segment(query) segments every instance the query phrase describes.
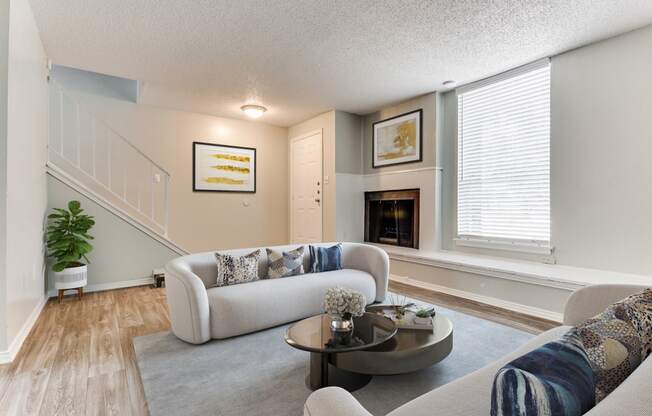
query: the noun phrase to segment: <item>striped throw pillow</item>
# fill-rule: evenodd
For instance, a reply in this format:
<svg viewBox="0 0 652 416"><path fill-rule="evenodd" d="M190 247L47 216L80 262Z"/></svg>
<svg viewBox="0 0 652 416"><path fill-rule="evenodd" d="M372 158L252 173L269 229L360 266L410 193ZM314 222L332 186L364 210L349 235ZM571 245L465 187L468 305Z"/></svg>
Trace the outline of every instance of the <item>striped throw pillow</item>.
<svg viewBox="0 0 652 416"><path fill-rule="evenodd" d="M313 273L324 272L338 270L342 269L341 260L342 251L341 244L338 244L334 246L326 248L309 245L310 255L310 272Z"/></svg>

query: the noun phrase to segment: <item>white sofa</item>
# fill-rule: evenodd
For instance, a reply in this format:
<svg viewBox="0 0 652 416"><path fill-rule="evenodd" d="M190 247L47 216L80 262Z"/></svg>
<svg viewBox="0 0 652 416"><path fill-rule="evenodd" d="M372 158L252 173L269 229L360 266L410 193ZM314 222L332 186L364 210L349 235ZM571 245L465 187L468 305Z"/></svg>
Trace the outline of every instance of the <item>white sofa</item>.
<svg viewBox="0 0 652 416"><path fill-rule="evenodd" d="M190 343L199 344L210 340L230 337L260 330L315 315L323 312L323 299L327 288L342 286L362 292L369 303L384 300L387 291L389 270L389 260L387 254L379 248L371 245L355 243L342 243L342 270L320 273L308 273L301 275L276 279L268 279L224 287L213 287L217 278L217 268L214 252L193 254L174 259L166 265L166 287L172 330L177 337ZM259 260L259 276L265 276L267 271L267 258L266 253ZM255 248L221 251L219 252L240 255L251 253ZM310 252L305 244L304 269L308 271ZM302 245L269 247L281 251L292 250ZM320 243L314 245L328 247L337 243Z"/></svg>
<svg viewBox="0 0 652 416"><path fill-rule="evenodd" d="M623 285L597 285L576 290L568 300L564 315L564 324L541 334L516 351L477 371L431 391L403 405L391 412L386 416L485 416L490 414L491 394L494 377L498 369L515 358L545 343L558 338L570 328L599 313L612 303L643 290L645 286ZM641 416L652 415L652 395L649 390L652 383L652 358L648 358L614 391L585 415L590 416ZM313 392L308 398L304 408L304 416L372 416L350 393L338 387L328 387Z"/></svg>

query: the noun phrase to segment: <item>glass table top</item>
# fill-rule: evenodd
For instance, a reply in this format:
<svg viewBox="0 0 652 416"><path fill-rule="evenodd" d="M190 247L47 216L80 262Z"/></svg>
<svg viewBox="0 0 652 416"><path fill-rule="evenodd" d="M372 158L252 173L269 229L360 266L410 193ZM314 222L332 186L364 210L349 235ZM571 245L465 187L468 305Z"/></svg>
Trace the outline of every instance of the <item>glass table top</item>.
<svg viewBox="0 0 652 416"><path fill-rule="evenodd" d="M366 313L362 316L353 318L354 324L353 332L333 332L330 327L331 317L326 314L319 315L308 318L291 325L286 332L285 339L288 344L296 348L307 351L328 353L352 351L368 348L381 344L394 336L397 330L396 325L388 318L371 313Z"/></svg>

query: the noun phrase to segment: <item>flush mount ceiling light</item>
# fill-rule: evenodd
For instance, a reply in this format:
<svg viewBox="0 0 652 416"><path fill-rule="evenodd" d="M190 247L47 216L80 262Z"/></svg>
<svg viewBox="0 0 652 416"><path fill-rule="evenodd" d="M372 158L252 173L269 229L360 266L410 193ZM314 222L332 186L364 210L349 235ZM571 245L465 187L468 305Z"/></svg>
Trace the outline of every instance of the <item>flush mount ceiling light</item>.
<svg viewBox="0 0 652 416"><path fill-rule="evenodd" d="M253 118L257 118L263 115L263 113L267 111L267 110L264 106L249 104L250 105L245 105L241 107L241 110L249 117Z"/></svg>

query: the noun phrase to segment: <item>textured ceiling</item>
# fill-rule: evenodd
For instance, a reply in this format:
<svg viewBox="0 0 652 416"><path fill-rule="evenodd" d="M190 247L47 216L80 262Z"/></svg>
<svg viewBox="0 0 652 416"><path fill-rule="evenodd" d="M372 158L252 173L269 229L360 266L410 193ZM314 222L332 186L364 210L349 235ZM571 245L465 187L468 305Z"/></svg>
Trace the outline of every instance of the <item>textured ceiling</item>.
<svg viewBox="0 0 652 416"><path fill-rule="evenodd" d="M460 83L478 79L518 65L652 23L652 0L493 0L406 1L388 0L259 0L30 0L48 56L57 64L144 81L143 103L231 117L242 117L239 107L246 102L258 101L270 108L261 121L285 127L332 108L360 114L369 113L387 104L442 88L442 81L453 79Z"/></svg>

